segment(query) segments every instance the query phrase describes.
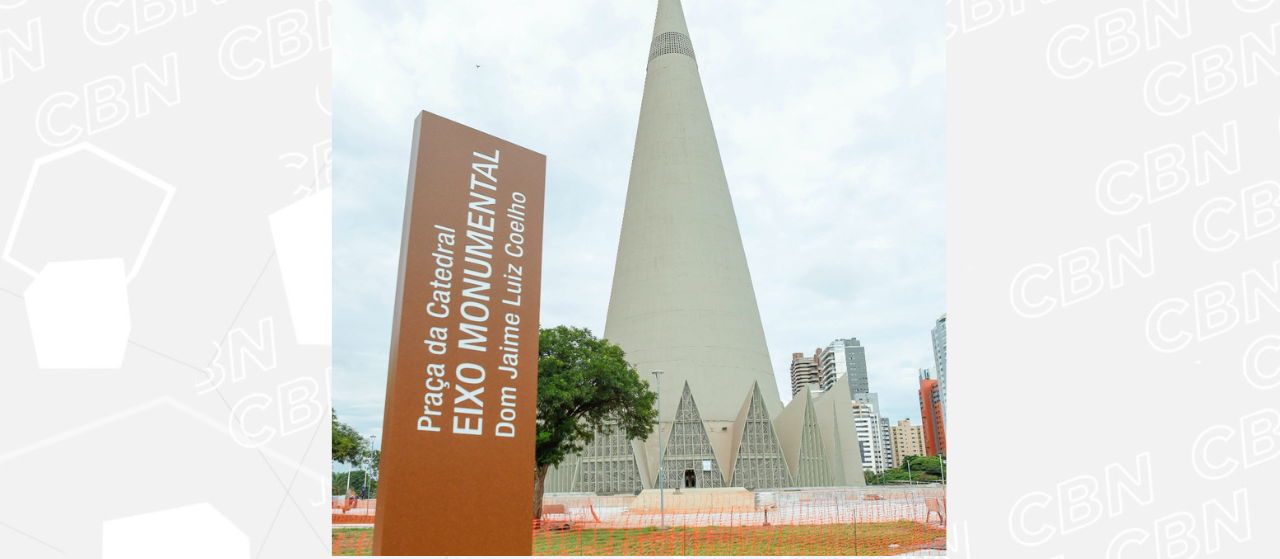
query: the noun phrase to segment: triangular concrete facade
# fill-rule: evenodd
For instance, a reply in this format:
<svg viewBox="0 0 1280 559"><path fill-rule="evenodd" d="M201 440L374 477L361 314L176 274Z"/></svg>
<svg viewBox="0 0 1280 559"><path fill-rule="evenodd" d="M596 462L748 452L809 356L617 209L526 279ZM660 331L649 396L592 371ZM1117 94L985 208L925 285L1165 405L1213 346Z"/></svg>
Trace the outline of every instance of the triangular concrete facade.
<svg viewBox="0 0 1280 559"><path fill-rule="evenodd" d="M857 431L855 419L853 415L848 383L842 378L838 378L830 390L821 394L815 401L814 405L825 448L832 477L836 485L845 486L866 486L860 450L857 443Z"/></svg>
<svg viewBox="0 0 1280 559"><path fill-rule="evenodd" d="M596 434L592 442L585 447L580 456L576 457L576 479L570 491L602 493L615 492L620 489L633 491L644 488L631 441L626 439L625 433L615 430L607 434Z"/></svg>
<svg viewBox="0 0 1280 559"><path fill-rule="evenodd" d="M758 385L754 384L733 426L735 443L733 465L725 477L730 480L730 486L754 489L763 488L783 488L791 485L790 477L777 434L763 402Z"/></svg>
<svg viewBox="0 0 1280 559"><path fill-rule="evenodd" d="M670 488L683 487L685 472L692 470L695 480L694 487L725 487L725 481L720 463L712 447L697 404L687 384L682 391L677 410L669 431L663 434L665 439L662 451L662 467L664 471L665 482L663 486ZM710 468L704 467L704 463L710 461ZM655 478L654 487L658 484Z"/></svg>
<svg viewBox="0 0 1280 559"><path fill-rule="evenodd" d="M836 485L835 480L831 474L832 466L828 460L828 454L810 390L806 387L791 400L781 414L775 420L775 426L778 433L792 478L793 485L801 487L818 487Z"/></svg>
<svg viewBox="0 0 1280 559"><path fill-rule="evenodd" d="M784 457L787 462L790 474L794 478L798 473L797 467L799 463L800 445L803 438L798 435L803 428L805 419L805 409L811 406L811 395L807 387L793 397L783 410L774 420L775 429L778 434Z"/></svg>
<svg viewBox="0 0 1280 559"><path fill-rule="evenodd" d="M804 422L800 434L801 442L797 468L798 472L793 478L797 486L808 487L822 487L835 485L834 479L831 473L831 466L826 458L830 455L826 450L816 412L811 401L805 408ZM837 441L839 436L837 429Z"/></svg>

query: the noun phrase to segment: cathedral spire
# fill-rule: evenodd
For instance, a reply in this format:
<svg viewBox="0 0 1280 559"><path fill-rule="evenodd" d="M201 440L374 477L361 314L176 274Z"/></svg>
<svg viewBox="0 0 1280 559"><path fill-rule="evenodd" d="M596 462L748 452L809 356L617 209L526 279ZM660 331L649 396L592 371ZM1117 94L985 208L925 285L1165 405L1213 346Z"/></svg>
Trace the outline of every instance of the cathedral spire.
<svg viewBox="0 0 1280 559"><path fill-rule="evenodd" d="M685 55L691 59L696 60L682 10L680 0L659 0L659 4L653 37L648 58L650 63L660 56L673 53Z"/></svg>
<svg viewBox="0 0 1280 559"><path fill-rule="evenodd" d="M660 420L672 421L686 380L705 421L733 423L754 382L759 385L763 403L771 418L782 409L727 180L680 0L658 0L653 40L651 45L605 332L605 336L624 350L643 375L656 368L665 369ZM729 446L729 430L717 427L711 435L713 446Z"/></svg>
<svg viewBox="0 0 1280 559"><path fill-rule="evenodd" d="M783 411L725 172L680 0L659 0L648 62L604 336L622 349L641 377L656 386L649 372L663 369L659 409L664 467L670 487L689 479L696 487L722 486L725 480L755 487L786 486L791 475L784 448L791 448L807 482L864 485L848 389L842 380L843 407L818 410L831 420L815 416L809 407L780 434L770 423ZM583 482L552 484L556 491L605 490L624 493L638 489L631 477L603 479L595 472L638 472L644 488L656 487L660 467L657 429L645 439L634 441L634 456L621 444L587 452L593 469L577 467L587 462L569 462L560 466ZM836 447L842 432L850 438Z"/></svg>
<svg viewBox="0 0 1280 559"><path fill-rule="evenodd" d="M659 0L653 37L657 37L664 33L672 32L682 34L688 37L689 34L683 12L682 5L680 0Z"/></svg>

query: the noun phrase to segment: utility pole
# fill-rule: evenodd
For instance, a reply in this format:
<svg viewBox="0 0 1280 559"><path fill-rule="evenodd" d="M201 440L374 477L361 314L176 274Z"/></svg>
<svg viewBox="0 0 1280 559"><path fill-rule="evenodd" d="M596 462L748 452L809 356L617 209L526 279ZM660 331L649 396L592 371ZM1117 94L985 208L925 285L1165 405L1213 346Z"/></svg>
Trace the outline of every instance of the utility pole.
<svg viewBox="0 0 1280 559"><path fill-rule="evenodd" d="M368 505L368 500L371 496L372 488L370 484L370 470L372 466L373 458L376 445L376 440L377 436L370 436L370 448L364 470L363 483L364 487L363 496L366 501L366 512Z"/></svg>

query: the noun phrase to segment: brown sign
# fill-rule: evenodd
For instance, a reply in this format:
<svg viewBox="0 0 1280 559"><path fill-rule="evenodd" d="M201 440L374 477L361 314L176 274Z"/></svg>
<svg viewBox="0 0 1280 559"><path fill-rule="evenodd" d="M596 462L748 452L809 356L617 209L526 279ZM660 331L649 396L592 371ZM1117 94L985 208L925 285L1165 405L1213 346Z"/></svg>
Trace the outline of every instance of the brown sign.
<svg viewBox="0 0 1280 559"><path fill-rule="evenodd" d="M415 122L390 357L373 549L375 555L529 555L532 551L532 504L543 217L546 158L540 154L424 111Z"/></svg>

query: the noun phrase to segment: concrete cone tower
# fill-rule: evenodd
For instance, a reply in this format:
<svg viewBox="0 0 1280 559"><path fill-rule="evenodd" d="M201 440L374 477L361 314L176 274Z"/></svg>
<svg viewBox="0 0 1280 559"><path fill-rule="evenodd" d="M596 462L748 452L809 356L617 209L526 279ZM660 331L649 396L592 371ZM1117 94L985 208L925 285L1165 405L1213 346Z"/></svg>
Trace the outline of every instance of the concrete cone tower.
<svg viewBox="0 0 1280 559"><path fill-rule="evenodd" d="M783 413L730 194L680 0L659 0L606 326L604 336L623 349L642 377L656 387L650 372L662 368L660 413L665 487L740 487L759 489L820 485L857 486L864 484L848 384L839 380L833 394L793 401L790 414ZM644 440L631 442L614 430L605 430L583 449L549 471L548 492L593 492L599 494L624 494L657 487L659 465L657 431Z"/></svg>
<svg viewBox="0 0 1280 559"><path fill-rule="evenodd" d="M604 337L622 348L641 375L653 385L652 370L663 369L660 418L664 434L669 433L686 384L695 402L721 469L734 465L734 423L756 384L770 419L780 413L782 408L727 181L680 0L659 0L651 48ZM651 483L657 474L657 437L651 437L637 452L642 473Z"/></svg>

